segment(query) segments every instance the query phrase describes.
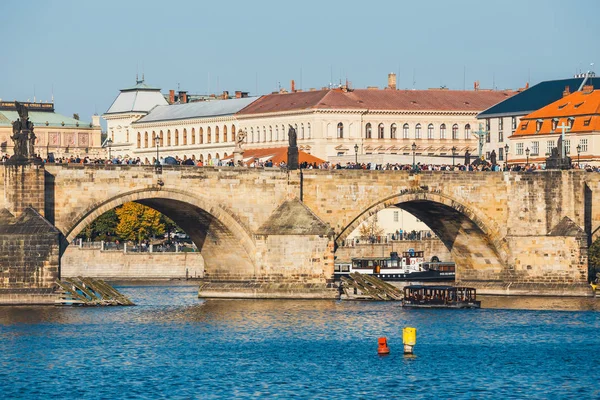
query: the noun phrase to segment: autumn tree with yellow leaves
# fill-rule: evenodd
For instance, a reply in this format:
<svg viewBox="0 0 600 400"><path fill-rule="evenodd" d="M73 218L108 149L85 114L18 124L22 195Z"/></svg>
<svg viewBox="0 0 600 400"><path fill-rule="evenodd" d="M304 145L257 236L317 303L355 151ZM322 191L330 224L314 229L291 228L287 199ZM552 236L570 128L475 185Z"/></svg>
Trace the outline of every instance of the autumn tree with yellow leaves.
<svg viewBox="0 0 600 400"><path fill-rule="evenodd" d="M121 207L116 209L116 213L119 219L116 229L117 234L125 240L132 240L138 243L153 236L158 236L164 234L165 230L165 225L161 221L161 214L157 211L149 207L133 202L127 202Z"/></svg>

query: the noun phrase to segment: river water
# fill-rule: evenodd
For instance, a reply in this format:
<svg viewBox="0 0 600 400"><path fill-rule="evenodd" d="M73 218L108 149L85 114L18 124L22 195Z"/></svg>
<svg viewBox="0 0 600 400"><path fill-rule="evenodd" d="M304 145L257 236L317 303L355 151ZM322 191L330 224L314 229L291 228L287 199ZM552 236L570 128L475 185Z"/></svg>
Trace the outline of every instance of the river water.
<svg viewBox="0 0 600 400"><path fill-rule="evenodd" d="M0 307L0 398L75 398L79 399L154 398L332 398L345 399L400 398L433 399L441 398L496 399L600 398L599 362L600 342L600 300L482 297L483 310L461 310L402 309L398 303L321 301L202 300L196 299L196 287L187 285L121 286L120 290L138 303L136 307L76 308L64 307ZM417 343L413 358L402 355L402 327L417 327ZM386 336L392 353L384 358L377 355L377 339Z"/></svg>

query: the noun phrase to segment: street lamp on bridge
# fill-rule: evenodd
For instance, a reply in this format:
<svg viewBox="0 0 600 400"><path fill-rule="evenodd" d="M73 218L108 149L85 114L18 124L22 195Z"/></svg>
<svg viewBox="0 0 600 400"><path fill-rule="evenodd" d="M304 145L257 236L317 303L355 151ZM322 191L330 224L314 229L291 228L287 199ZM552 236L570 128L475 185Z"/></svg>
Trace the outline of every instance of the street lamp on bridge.
<svg viewBox="0 0 600 400"><path fill-rule="evenodd" d="M158 174L161 174L162 172L162 166L159 160L159 137L156 133L153 139L155 141L156 149L155 172Z"/></svg>
<svg viewBox="0 0 600 400"><path fill-rule="evenodd" d="M108 148L108 159L111 160L111 164L112 163L111 154L111 149L113 142L111 138L108 138L105 143Z"/></svg>
<svg viewBox="0 0 600 400"><path fill-rule="evenodd" d="M581 169L580 160L581 145L579 143L577 147L576 150L577 148L578 158L578 168Z"/></svg>
<svg viewBox="0 0 600 400"><path fill-rule="evenodd" d="M525 151L526 155L526 159L527 159L526 163L528 166L529 162L529 159L530 149L528 148L527 147Z"/></svg>
<svg viewBox="0 0 600 400"><path fill-rule="evenodd" d="M415 156L415 154L417 146L415 142L412 143L411 147L413 154L413 163L412 167L413 171L416 171Z"/></svg>
<svg viewBox="0 0 600 400"><path fill-rule="evenodd" d="M358 144L356 144L354 145L355 155L355 163L356 167L358 165L357 158L358 151L359 147Z"/></svg>
<svg viewBox="0 0 600 400"><path fill-rule="evenodd" d="M505 153L506 167L508 171L509 168L509 163L508 158L509 150L509 146L507 143L504 147Z"/></svg>
<svg viewBox="0 0 600 400"><path fill-rule="evenodd" d="M455 166L455 162L456 150L457 150L456 146L453 146L451 150L452 150L452 165Z"/></svg>

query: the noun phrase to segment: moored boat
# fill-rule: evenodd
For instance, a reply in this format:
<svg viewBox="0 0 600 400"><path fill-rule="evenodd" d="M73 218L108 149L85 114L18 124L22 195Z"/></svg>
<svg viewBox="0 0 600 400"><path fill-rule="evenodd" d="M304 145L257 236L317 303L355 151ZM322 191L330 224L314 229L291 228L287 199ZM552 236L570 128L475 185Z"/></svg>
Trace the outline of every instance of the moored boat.
<svg viewBox="0 0 600 400"><path fill-rule="evenodd" d="M404 294L402 302L403 307L441 308L480 308L481 302L476 299L476 289L467 287L439 286L416 285L404 286Z"/></svg>

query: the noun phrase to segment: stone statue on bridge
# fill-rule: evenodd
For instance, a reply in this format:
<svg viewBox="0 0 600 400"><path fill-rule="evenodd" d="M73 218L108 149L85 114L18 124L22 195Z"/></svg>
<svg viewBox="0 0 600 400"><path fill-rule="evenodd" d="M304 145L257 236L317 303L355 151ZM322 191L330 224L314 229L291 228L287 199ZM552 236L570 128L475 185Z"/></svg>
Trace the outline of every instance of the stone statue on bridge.
<svg viewBox="0 0 600 400"><path fill-rule="evenodd" d="M29 120L27 107L15 100L15 108L19 116L16 121L12 123L13 130L13 134L11 137L14 143L14 154L9 161L9 163L18 163L20 164L27 163L29 159L33 159L35 156L35 146L36 136L33 131L34 127L33 123Z"/></svg>
<svg viewBox="0 0 600 400"><path fill-rule="evenodd" d="M299 165L299 151L297 145L297 135L296 131L292 125L289 125L288 137L289 141L288 152L288 157L287 164L288 170L294 170L298 169Z"/></svg>
<svg viewBox="0 0 600 400"><path fill-rule="evenodd" d="M470 159L471 153L470 155L468 148L465 152L465 159L464 161L465 165L469 165L470 163Z"/></svg>
<svg viewBox="0 0 600 400"><path fill-rule="evenodd" d="M490 161L492 166L494 166L496 165L497 157L495 150L492 150L491 154L490 155Z"/></svg>
<svg viewBox="0 0 600 400"><path fill-rule="evenodd" d="M235 140L236 141L233 156L234 166L243 166L243 155L244 151L242 146L245 141L247 136L246 132L240 129L237 134Z"/></svg>

